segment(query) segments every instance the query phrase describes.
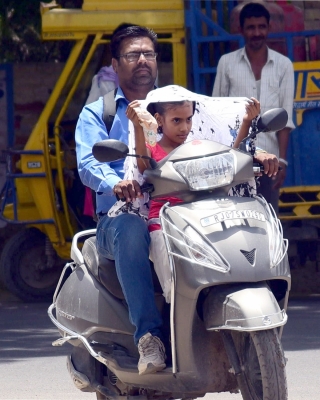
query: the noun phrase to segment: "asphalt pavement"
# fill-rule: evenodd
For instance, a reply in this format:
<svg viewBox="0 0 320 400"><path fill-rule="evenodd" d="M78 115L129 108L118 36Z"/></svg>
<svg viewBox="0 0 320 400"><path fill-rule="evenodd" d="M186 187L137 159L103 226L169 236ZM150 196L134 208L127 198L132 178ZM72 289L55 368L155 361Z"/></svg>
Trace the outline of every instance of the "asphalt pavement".
<svg viewBox="0 0 320 400"><path fill-rule="evenodd" d="M69 344L61 347L52 347L50 343L59 337L58 331L52 324L47 315L48 303L23 303L8 293L0 291L0 400L7 400L51 399L60 400L95 400L95 395L91 393L82 393L74 387L66 368L66 356L70 350ZM303 298L296 298L290 299L288 313L289 319L285 328L282 342L288 362L287 367L287 373L289 393L289 400L320 400L320 380L319 376L320 354L320 296ZM205 400L241 400L241 395L237 394L224 393L206 395Z"/></svg>

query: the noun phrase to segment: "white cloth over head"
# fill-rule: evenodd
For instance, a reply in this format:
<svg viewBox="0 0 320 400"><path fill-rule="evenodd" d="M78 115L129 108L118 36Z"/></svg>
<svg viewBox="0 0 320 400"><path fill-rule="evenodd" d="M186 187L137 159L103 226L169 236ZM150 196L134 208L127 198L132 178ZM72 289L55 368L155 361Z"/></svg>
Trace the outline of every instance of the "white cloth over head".
<svg viewBox="0 0 320 400"><path fill-rule="evenodd" d="M204 139L216 141L228 146L232 145L238 133L243 117L248 99L244 97L230 98L214 98L194 93L182 87L175 85L171 85L150 91L145 100L141 102L141 108L147 108L149 104L161 102L192 101L196 103L195 108L195 113L192 120L192 129L188 136L187 141L198 139ZM146 195L144 199L138 199L129 205L119 199L109 211L108 216L114 217L124 212L134 213L146 218L148 214L148 198ZM124 179L135 180L142 184L144 179L138 170L136 158L132 157L127 157L124 164L125 174ZM135 150L133 123L129 120L129 154L134 154ZM249 183L248 190L250 195L255 193L255 181ZM240 189L239 194L234 190L230 191L229 195L244 195L244 190Z"/></svg>

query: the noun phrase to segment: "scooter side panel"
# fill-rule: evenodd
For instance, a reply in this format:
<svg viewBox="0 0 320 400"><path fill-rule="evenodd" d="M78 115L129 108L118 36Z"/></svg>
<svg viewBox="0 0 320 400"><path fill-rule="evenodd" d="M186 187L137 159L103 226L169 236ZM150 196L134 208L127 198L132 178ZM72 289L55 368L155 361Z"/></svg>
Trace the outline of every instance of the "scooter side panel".
<svg viewBox="0 0 320 400"><path fill-rule="evenodd" d="M102 331L116 333L120 333L132 336L134 332L134 326L130 323L127 309L122 302L111 295L107 291L100 283L96 281L83 265L77 267L68 278L61 289L57 297L56 306L57 319L61 324L75 332L80 333L87 337L98 331Z"/></svg>
<svg viewBox="0 0 320 400"><path fill-rule="evenodd" d="M192 370L195 375L194 382L190 382L190 389L199 385L206 393L211 392L229 391L236 389L237 385L234 375L229 373L230 365L225 352L223 341L219 332L212 332L207 331L203 321L198 313L196 301L176 294L175 307L180 312L175 314L176 345L177 357L178 376L183 376Z"/></svg>

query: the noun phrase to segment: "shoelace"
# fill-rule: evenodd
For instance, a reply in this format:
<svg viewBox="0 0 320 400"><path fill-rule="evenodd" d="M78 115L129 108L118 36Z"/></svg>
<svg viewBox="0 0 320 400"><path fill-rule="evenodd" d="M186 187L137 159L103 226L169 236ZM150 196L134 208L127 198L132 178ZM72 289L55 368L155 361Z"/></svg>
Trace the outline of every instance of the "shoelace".
<svg viewBox="0 0 320 400"><path fill-rule="evenodd" d="M155 351L159 349L164 358L165 352L164 346L163 344L159 338L155 336L151 336L151 337L146 338L143 342L138 344L138 347L139 351L144 355L142 356L147 356L152 355Z"/></svg>

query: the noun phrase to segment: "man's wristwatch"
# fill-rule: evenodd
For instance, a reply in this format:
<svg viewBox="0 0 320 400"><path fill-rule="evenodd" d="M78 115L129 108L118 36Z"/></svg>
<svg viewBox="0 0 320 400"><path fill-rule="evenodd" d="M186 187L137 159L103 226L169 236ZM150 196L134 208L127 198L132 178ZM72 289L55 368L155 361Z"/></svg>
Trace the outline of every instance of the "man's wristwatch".
<svg viewBox="0 0 320 400"><path fill-rule="evenodd" d="M260 148L256 148L255 151L255 152L254 156L258 154L265 153L266 153L268 152Z"/></svg>

